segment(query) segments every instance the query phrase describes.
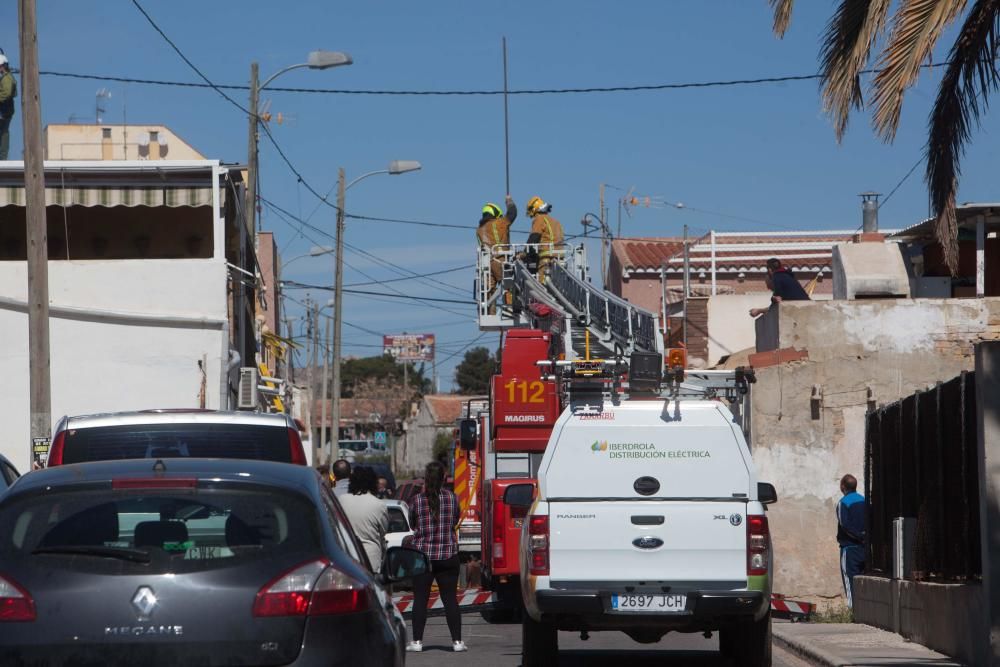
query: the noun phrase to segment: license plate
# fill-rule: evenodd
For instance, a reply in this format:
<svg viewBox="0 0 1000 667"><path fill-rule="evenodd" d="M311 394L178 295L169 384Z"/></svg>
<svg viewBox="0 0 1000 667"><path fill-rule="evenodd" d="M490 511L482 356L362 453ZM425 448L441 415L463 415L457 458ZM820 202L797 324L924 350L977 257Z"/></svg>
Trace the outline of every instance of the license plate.
<svg viewBox="0 0 1000 667"><path fill-rule="evenodd" d="M686 607L686 595L680 594L612 594L612 609L618 611L658 613L670 613L683 612Z"/></svg>

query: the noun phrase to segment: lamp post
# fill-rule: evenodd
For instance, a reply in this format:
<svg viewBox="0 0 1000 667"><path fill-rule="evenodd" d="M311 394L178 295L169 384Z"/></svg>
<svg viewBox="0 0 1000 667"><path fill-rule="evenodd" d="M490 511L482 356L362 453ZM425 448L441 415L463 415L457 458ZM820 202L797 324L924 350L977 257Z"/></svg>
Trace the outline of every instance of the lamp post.
<svg viewBox="0 0 1000 667"><path fill-rule="evenodd" d="M422 169L418 161L391 161L387 169L365 173L345 185L345 170L341 167L338 172L337 219L335 263L334 328L333 355L333 377L332 420L333 432L331 442L339 442L339 426L341 410L341 341L343 294L343 238L345 226L345 199L346 191L365 178L380 174L398 175ZM332 446L327 462L332 462Z"/></svg>
<svg viewBox="0 0 1000 667"><path fill-rule="evenodd" d="M262 90L280 75L292 70L302 68L321 70L353 64L351 56L345 53L320 50L309 52L307 62L293 65L283 68L266 79L262 84L258 84L258 62L251 63L250 78L250 96L248 146L248 177L247 189L248 209L247 222L249 231L255 234L259 231L256 218L256 181L258 169L258 135L257 131L259 95Z"/></svg>

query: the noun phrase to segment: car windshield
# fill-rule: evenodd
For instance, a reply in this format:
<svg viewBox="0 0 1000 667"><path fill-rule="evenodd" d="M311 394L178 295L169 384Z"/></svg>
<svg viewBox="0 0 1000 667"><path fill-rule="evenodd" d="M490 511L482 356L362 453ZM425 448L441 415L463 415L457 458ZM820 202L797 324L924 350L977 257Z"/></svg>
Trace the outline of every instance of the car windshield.
<svg viewBox="0 0 1000 667"><path fill-rule="evenodd" d="M66 432L62 461L66 464L84 462L144 458L168 458L187 457L210 458L237 458L286 462L291 462L291 449L286 427L261 424L194 423L190 424L145 424L110 426L71 429Z"/></svg>
<svg viewBox="0 0 1000 667"><path fill-rule="evenodd" d="M31 559L37 563L95 567L113 560L120 567L152 567L154 571L183 573L227 567L251 560L268 559L300 553L304 559L322 552L317 510L307 499L278 489L254 490L219 488L175 491L163 489L116 491L61 491L57 488L42 495L14 500L0 507L0 525L7 527L0 536L0 563Z"/></svg>
<svg viewBox="0 0 1000 667"><path fill-rule="evenodd" d="M394 506L388 507L389 525L387 532L391 533L406 532L410 530L407 520L401 508Z"/></svg>
<svg viewBox="0 0 1000 667"><path fill-rule="evenodd" d="M363 452L370 448L368 441L360 440L340 440L339 445L340 449L348 450L356 452Z"/></svg>

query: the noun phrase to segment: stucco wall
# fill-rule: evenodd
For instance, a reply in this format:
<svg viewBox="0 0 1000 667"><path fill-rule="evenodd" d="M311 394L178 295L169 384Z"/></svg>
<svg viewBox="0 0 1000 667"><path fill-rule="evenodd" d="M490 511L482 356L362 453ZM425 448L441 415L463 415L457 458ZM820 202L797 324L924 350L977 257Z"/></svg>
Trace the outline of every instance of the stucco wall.
<svg viewBox="0 0 1000 667"><path fill-rule="evenodd" d="M863 485L864 459L864 416L868 406L868 386L878 404L887 403L973 368L973 342L1000 339L1000 298L869 301L831 301L781 304L778 314L777 347L808 351L806 360L758 369L752 399L753 448L760 479L775 483L781 500L769 512L776 553L775 591L817 601L836 600L842 596L836 540L835 506L840 496L837 482L844 473L853 473ZM810 398L815 384L823 391L822 405L815 412Z"/></svg>
<svg viewBox="0 0 1000 667"><path fill-rule="evenodd" d="M70 313L53 311L50 321L51 372L53 425L63 415L150 408L197 407L202 376L197 362L207 359L206 408L220 407L222 356L227 346L222 325L226 318L226 267L220 259L181 260L62 261L49 263L50 302L55 310L62 306L81 310ZM6 409L6 417L0 424L0 450L23 472L29 469L29 419L27 313L16 304L25 302L27 290L26 263L0 261L0 365L4 370L4 380L0 385L0 400ZM197 321L184 323L142 322L141 316L179 317ZM117 312L118 318L96 317L84 311Z"/></svg>
<svg viewBox="0 0 1000 667"><path fill-rule="evenodd" d="M709 298L708 303L708 367L716 365L722 357L755 346L754 319L748 315L751 308L767 308L770 302L770 292L763 292L756 294L717 295Z"/></svg>

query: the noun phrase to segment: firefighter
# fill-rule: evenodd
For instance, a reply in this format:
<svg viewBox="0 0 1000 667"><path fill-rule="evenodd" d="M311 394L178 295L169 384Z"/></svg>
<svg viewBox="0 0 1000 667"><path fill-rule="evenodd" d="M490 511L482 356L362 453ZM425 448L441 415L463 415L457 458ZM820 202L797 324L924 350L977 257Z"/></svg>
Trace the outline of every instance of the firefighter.
<svg viewBox="0 0 1000 667"><path fill-rule="evenodd" d="M496 204L488 203L483 206L482 214L476 234L479 245L490 248L492 257L490 268L490 280L487 293L491 295L496 285L502 279L503 260L496 255L502 251L509 251L510 239L510 228L517 217L517 210L512 197L508 194L505 201L507 208L505 215ZM491 305L489 312L493 315L496 306ZM497 248L497 246L507 246L504 248Z"/></svg>
<svg viewBox="0 0 1000 667"><path fill-rule="evenodd" d="M564 234L562 225L554 218L548 215L552 209L552 205L535 196L530 199L527 205L527 211L532 220L531 228L527 244L538 244L538 280L544 284L548 268L555 256L561 255L563 250Z"/></svg>

